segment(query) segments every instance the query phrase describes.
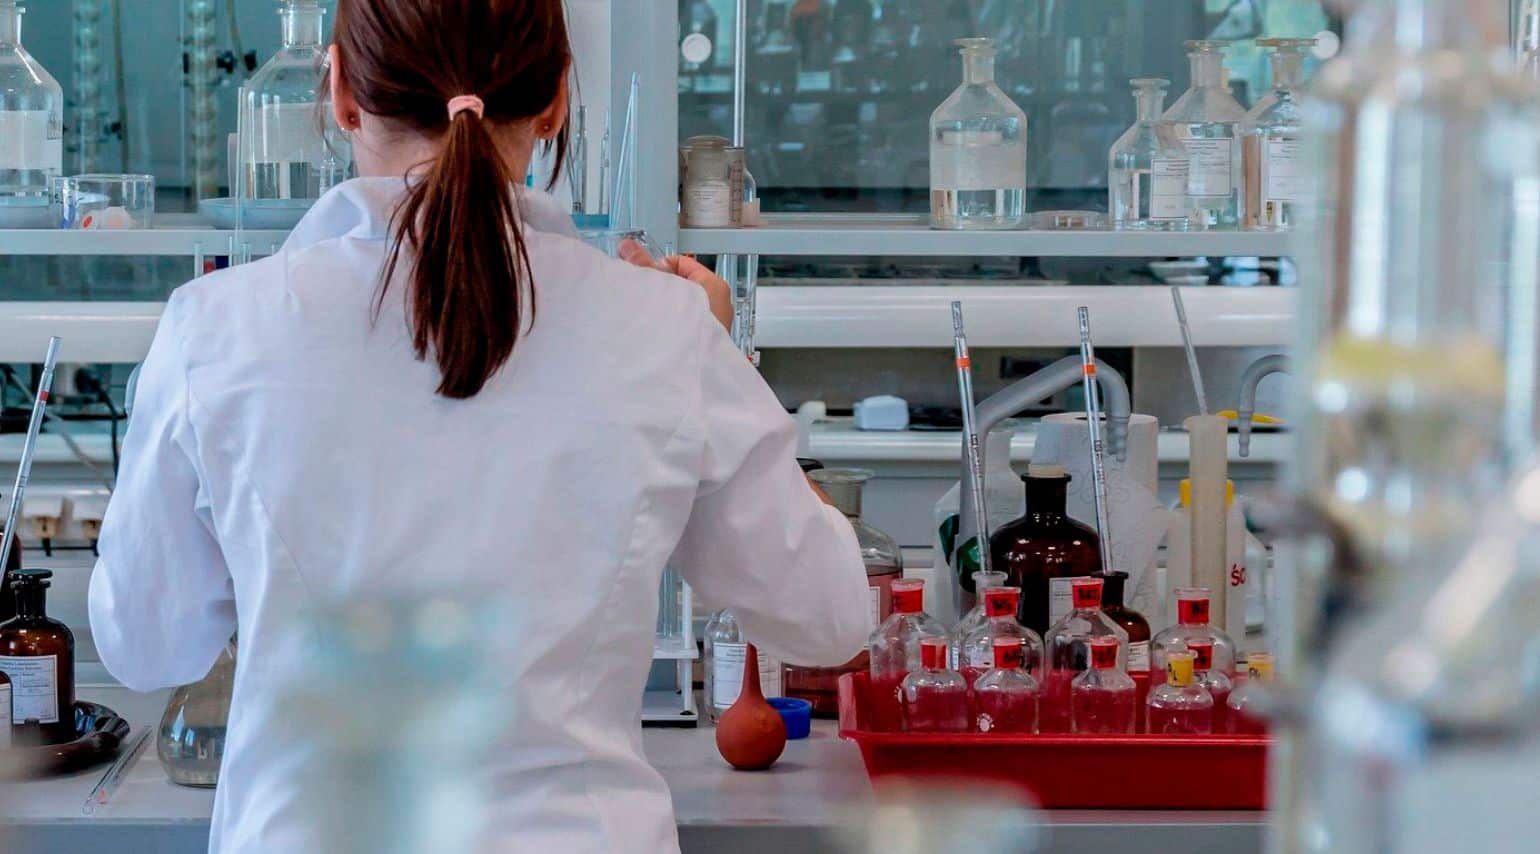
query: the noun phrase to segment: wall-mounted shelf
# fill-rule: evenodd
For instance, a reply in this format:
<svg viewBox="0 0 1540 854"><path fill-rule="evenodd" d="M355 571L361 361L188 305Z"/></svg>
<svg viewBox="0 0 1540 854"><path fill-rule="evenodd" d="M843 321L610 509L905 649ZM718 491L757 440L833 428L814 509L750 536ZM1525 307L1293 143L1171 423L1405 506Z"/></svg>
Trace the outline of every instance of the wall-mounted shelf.
<svg viewBox="0 0 1540 854"><path fill-rule="evenodd" d="M1161 232L1101 231L939 231L930 229L924 216L868 214L765 214L763 226L743 229L680 229L679 251L697 254L744 254L810 256L1003 256L1086 257L1284 256L1291 253L1291 235L1286 233L1237 231Z"/></svg>
<svg viewBox="0 0 1540 854"><path fill-rule="evenodd" d="M236 247L236 231L212 228L202 216L194 214L158 214L154 228L129 230L4 229L0 229L0 255L169 256L225 256L233 254ZM287 230L246 230L242 231L240 243L254 256L271 255L287 236Z"/></svg>

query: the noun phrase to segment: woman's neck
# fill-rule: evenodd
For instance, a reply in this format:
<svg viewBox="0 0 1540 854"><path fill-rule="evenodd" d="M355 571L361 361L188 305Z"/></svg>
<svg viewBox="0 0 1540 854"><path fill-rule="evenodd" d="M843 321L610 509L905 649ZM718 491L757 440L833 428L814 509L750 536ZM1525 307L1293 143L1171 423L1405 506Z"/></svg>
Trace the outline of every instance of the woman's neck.
<svg viewBox="0 0 1540 854"><path fill-rule="evenodd" d="M441 141L416 133L387 128L379 119L364 114L359 129L352 133L353 157L360 177L392 177L405 176L419 172L437 157L441 148ZM509 168L509 173L519 180L527 173L533 152L534 137L524 125L492 128L493 137Z"/></svg>

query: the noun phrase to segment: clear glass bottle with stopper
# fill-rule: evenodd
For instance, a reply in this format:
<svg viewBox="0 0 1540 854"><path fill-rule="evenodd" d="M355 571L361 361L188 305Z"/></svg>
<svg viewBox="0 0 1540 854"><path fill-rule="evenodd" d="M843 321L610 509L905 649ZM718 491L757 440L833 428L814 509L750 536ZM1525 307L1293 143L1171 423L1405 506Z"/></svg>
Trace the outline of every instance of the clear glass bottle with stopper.
<svg viewBox="0 0 1540 854"><path fill-rule="evenodd" d="M1189 191L1198 226L1205 228L1233 228L1239 226L1241 203L1239 128L1247 113L1235 99L1224 82L1223 50L1229 43L1225 41L1198 40L1188 42L1192 85L1166 112L1165 119L1173 123L1177 135L1190 158Z"/></svg>
<svg viewBox="0 0 1540 854"><path fill-rule="evenodd" d="M961 645L973 631L986 623L989 618L986 612L982 592L988 588L1005 586L1007 578L1004 572L979 570L972 573L974 589L979 595L974 606L957 624L952 631L953 642L950 654L950 664L953 669L961 670Z"/></svg>
<svg viewBox="0 0 1540 854"><path fill-rule="evenodd" d="M1260 99L1246 116L1242 129L1245 214L1244 224L1247 229L1270 230L1293 228L1302 208L1311 202L1313 180L1309 172L1302 134L1303 121L1300 100L1305 58L1317 40L1312 38L1257 39L1257 46L1271 50L1272 90Z"/></svg>
<svg viewBox="0 0 1540 854"><path fill-rule="evenodd" d="M35 228L55 225L50 210L49 184L62 170L63 138L62 126L63 95L61 86L21 44L21 23L24 10L13 0L0 0L0 228Z"/></svg>
<svg viewBox="0 0 1540 854"><path fill-rule="evenodd" d="M955 41L962 54L963 82L933 113L930 120L931 227L939 229L1007 229L1020 227L1024 216L1026 188L1027 116L994 82L995 48L992 38L964 38Z"/></svg>
<svg viewBox="0 0 1540 854"><path fill-rule="evenodd" d="M1162 118L1169 80L1155 78L1131 79L1137 106L1137 120L1114 144L1109 155L1110 216L1114 228L1134 230L1186 230L1190 227L1192 210L1189 194L1190 158L1173 125Z"/></svg>
<svg viewBox="0 0 1540 854"><path fill-rule="evenodd" d="M328 114L318 118L317 93L325 72L327 58L322 37L324 11L316 0L285 0L280 11L282 46L241 88L238 137L241 163L236 194L240 201L270 208L276 205L302 212L305 206L345 178L350 159L344 136Z"/></svg>
<svg viewBox="0 0 1540 854"><path fill-rule="evenodd" d="M704 703L709 719L714 722L736 702L741 691L748 644L731 610L719 610L711 617L703 631L704 661ZM782 676L781 663L760 649L757 656L761 686L767 698L781 695Z"/></svg>

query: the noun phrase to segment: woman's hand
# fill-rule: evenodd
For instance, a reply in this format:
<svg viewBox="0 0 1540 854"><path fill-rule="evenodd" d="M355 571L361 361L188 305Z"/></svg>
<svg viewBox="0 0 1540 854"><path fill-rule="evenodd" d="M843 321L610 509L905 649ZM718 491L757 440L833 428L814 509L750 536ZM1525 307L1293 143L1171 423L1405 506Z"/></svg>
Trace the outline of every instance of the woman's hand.
<svg viewBox="0 0 1540 854"><path fill-rule="evenodd" d="M636 241L627 238L620 246L619 253L622 259L637 266L661 270L691 281L702 288L708 297L709 307L714 317L730 332L732 327L734 308L729 284L692 257L676 255L657 261Z"/></svg>

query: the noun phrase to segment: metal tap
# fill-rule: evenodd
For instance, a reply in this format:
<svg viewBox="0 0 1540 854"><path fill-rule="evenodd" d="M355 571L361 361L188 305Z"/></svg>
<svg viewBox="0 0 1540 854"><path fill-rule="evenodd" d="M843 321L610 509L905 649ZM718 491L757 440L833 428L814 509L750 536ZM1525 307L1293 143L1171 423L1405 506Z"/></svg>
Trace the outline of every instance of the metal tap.
<svg viewBox="0 0 1540 854"><path fill-rule="evenodd" d="M1291 365L1287 356L1276 354L1258 359L1249 366L1242 375L1240 397L1237 411L1239 427L1239 452L1241 457L1248 457L1255 410L1256 390L1262 379L1274 373L1292 373Z"/></svg>

